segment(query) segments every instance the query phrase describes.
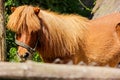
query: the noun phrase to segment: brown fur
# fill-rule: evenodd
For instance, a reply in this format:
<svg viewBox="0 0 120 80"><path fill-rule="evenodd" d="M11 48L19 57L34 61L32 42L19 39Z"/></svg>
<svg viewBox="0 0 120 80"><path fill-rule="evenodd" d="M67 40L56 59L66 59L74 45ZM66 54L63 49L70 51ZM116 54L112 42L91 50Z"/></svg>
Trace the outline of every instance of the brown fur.
<svg viewBox="0 0 120 80"><path fill-rule="evenodd" d="M29 32L29 33L38 31L40 44L39 42L37 49L39 51L45 62L51 62L55 60L53 59L59 58L66 61L70 59L72 59L75 65L81 61L83 61L88 64L89 64L92 62L94 62L101 66L104 65L109 64L110 66L114 66L119 62L120 48L120 42L118 37L119 33L119 28L118 28L116 33L116 26L120 21L120 17L118 18L120 15L119 13L109 15L106 17L99 18L95 20L89 20L83 17L77 15L71 14L73 15L60 14L44 10L40 9L38 16L34 11L34 7L30 6L20 6L14 11L12 15L10 15L9 21L7 27L8 25L8 28L15 32L20 33L24 30L30 31ZM114 20L109 20L110 16L114 16L112 17ZM114 22L112 23L110 23L110 21Z"/></svg>
<svg viewBox="0 0 120 80"><path fill-rule="evenodd" d="M38 17L34 14L34 8L31 6L21 6L17 8L12 15L10 15L9 21L7 27L8 25L8 29L10 29L15 32L20 33L25 30L28 29L29 33L31 33L33 31L39 30L41 29L40 24L40 22L38 18L39 17L42 21L44 27L42 29L43 33L40 37L41 40L40 40L42 44L39 44L43 46L39 49L39 50L41 54L44 58L44 60L49 62L50 59L54 59L58 57L62 58L63 57L68 56L72 56L76 54L76 53L80 53L82 49L81 47L82 43L81 40L82 40L84 36L83 34L86 30L86 26L88 21L86 18L78 16L79 15L61 15L57 13L53 13L48 11L40 10L40 14L39 12ZM32 17L30 16L33 15Z"/></svg>
<svg viewBox="0 0 120 80"><path fill-rule="evenodd" d="M99 65L104 65L109 64L107 65L114 67L112 66L116 66L119 63L120 59L120 42L119 38L120 36L118 36L118 32L120 32L119 30L119 26L117 26L117 24L120 23L120 13L112 13L112 14L104 16L94 20L90 20L90 23L88 29L88 34L89 34L87 38L86 37L85 45L86 43L86 48L85 52L88 60L88 64L89 63L94 61L95 62ZM117 27L116 29L116 25ZM116 31L117 30L117 33Z"/></svg>

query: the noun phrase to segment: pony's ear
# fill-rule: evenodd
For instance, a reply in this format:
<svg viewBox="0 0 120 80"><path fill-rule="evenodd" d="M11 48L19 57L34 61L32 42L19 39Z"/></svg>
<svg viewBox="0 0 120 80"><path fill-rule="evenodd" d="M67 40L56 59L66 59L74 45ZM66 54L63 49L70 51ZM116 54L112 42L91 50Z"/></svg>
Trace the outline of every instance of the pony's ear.
<svg viewBox="0 0 120 80"><path fill-rule="evenodd" d="M16 9L16 7L11 7L11 12L14 12Z"/></svg>
<svg viewBox="0 0 120 80"><path fill-rule="evenodd" d="M116 26L116 31L119 38L120 40L120 24L119 22Z"/></svg>
<svg viewBox="0 0 120 80"><path fill-rule="evenodd" d="M120 24L119 22L116 26L116 31L119 31L120 33Z"/></svg>
<svg viewBox="0 0 120 80"><path fill-rule="evenodd" d="M39 7L35 7L33 8L36 15L37 14L40 12L40 8Z"/></svg>

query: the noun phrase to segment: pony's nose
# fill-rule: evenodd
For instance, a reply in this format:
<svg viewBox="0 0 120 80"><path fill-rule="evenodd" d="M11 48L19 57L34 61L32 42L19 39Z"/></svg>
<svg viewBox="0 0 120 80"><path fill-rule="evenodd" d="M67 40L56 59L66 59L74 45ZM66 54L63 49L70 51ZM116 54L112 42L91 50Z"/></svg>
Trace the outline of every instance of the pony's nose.
<svg viewBox="0 0 120 80"><path fill-rule="evenodd" d="M30 53L28 52L24 53L24 55L20 55L17 51L17 56L19 60L19 62L25 62L29 56Z"/></svg>
<svg viewBox="0 0 120 80"><path fill-rule="evenodd" d="M27 51L22 57L26 59L29 57L29 53Z"/></svg>
<svg viewBox="0 0 120 80"><path fill-rule="evenodd" d="M24 57L25 61L29 56L29 53L27 52L23 55L19 55L21 59L22 58L23 59Z"/></svg>

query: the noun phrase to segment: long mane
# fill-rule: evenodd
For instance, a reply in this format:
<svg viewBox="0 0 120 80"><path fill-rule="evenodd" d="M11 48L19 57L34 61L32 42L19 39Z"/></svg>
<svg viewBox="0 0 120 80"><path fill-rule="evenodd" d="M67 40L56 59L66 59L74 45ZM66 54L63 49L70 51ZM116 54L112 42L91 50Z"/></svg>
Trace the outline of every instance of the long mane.
<svg viewBox="0 0 120 80"><path fill-rule="evenodd" d="M42 18L43 26L44 26L42 31L44 35L41 35L46 37L43 38L42 36L42 39L41 43L44 43L42 47L41 53L43 53L44 58L54 58L59 56L59 57L71 55L75 55L74 54L82 52L81 50L82 46L80 46L84 44L82 44L83 38L84 36L85 38L85 34L84 34L87 30L87 25L89 20L86 18L82 17L78 15L70 14L71 15L67 14L60 14L53 12L44 10L40 10L40 11L39 15L38 15L41 20Z"/></svg>
<svg viewBox="0 0 120 80"><path fill-rule="evenodd" d="M81 17L82 16L71 14L73 15L64 14L60 14L53 12L44 10L40 10L39 14L37 15L35 14L32 6L21 6L17 8L10 17L8 24L8 28L12 30L13 31L18 32L26 29L30 32L32 31L36 31L40 29L43 31L41 32L40 33L40 43L41 47L42 48L38 49L41 53L41 55L45 58L52 58L59 57L76 54L76 53L80 53L82 42L83 37L85 37L84 32L86 31L87 27L86 27L89 20L87 18ZM42 23L43 26L41 28L41 23ZM40 24L40 22L39 17L41 20L41 22Z"/></svg>
<svg viewBox="0 0 120 80"><path fill-rule="evenodd" d="M40 22L38 18L34 12L33 7L31 6L24 5L26 6L21 6L17 8L16 9L9 17L9 20L7 25L8 29L9 29L15 32L21 32L25 30L27 31L28 29L29 33L32 31L36 31L40 29Z"/></svg>

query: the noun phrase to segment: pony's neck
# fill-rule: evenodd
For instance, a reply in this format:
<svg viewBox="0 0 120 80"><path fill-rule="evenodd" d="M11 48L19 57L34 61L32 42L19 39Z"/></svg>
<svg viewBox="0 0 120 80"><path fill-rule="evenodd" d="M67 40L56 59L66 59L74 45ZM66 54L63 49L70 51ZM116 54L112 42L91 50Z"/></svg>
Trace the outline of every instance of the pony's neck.
<svg viewBox="0 0 120 80"><path fill-rule="evenodd" d="M53 12L42 10L41 10L39 14L39 16L42 20L44 24L48 29L50 32L51 30L53 34L56 30L58 30L64 32L65 30L65 34L67 30L68 31L72 33L73 35L75 33L78 28L79 30L79 34L85 33L83 32L87 29L86 25L87 27L89 20L86 18L79 15L72 14L68 15L70 14L60 14ZM81 37L82 39L82 36Z"/></svg>
<svg viewBox="0 0 120 80"><path fill-rule="evenodd" d="M43 35L41 35L41 43L44 43L42 47L41 45L42 51L41 49L42 53L41 51L43 57L50 57L48 58L53 57L51 58L59 57L63 56L68 55L68 56L76 54L76 50L77 52L82 49L79 48L81 48L82 42L84 38L84 34L86 30L86 26L88 21L89 20L85 18L77 15L62 15L55 13L47 11L41 10L38 16L39 16L43 23L44 24L42 29L43 33Z"/></svg>
<svg viewBox="0 0 120 80"><path fill-rule="evenodd" d="M86 18L79 15L73 14L60 14L53 12L42 10L41 10L39 14L39 17L46 23L49 28L50 26L54 27L58 26L57 27L67 26L71 24L73 24L70 26L74 25L75 28L76 24L77 22L77 25L81 26L79 27L81 28L85 28L86 26L85 27L86 22L90 21ZM52 25L54 25L56 26L52 26Z"/></svg>

